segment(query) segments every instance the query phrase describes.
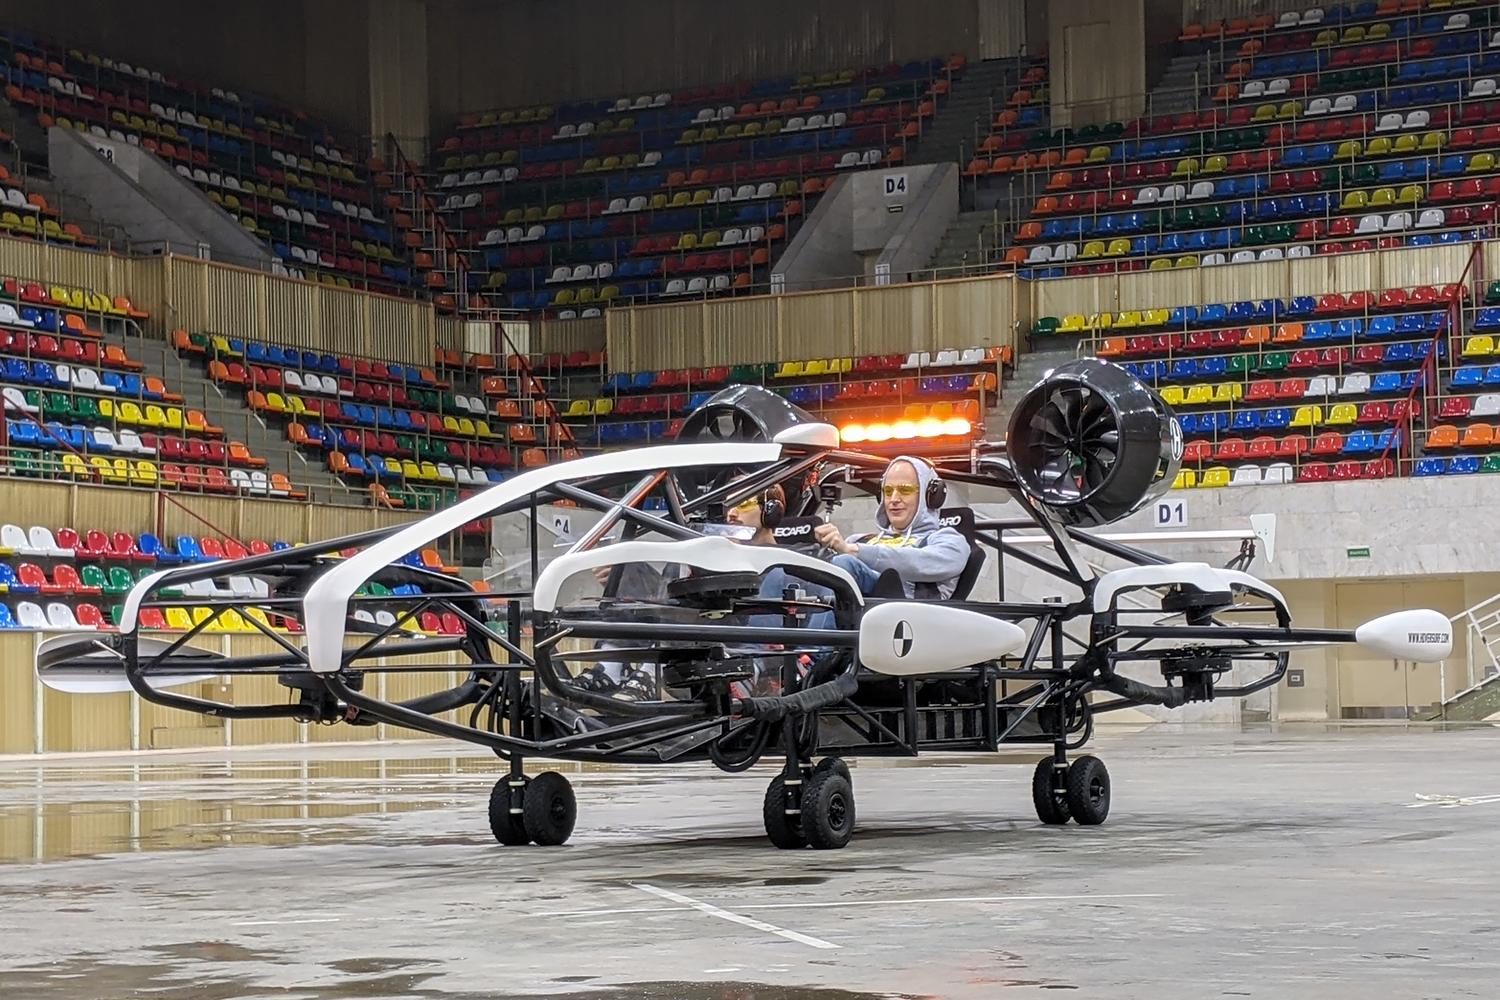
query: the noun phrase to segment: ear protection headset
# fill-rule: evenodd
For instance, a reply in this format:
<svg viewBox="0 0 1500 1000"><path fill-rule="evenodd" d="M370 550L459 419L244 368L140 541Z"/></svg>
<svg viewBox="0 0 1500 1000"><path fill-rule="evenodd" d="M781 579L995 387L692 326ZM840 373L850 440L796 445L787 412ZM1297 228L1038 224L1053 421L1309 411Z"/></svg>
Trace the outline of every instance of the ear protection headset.
<svg viewBox="0 0 1500 1000"><path fill-rule="evenodd" d="M768 529L773 529L780 524L786 513L785 504L778 494L785 495L782 491L772 486L757 496L759 505L762 525Z"/></svg>
<svg viewBox="0 0 1500 1000"><path fill-rule="evenodd" d="M947 488L934 465L924 459L904 456L901 460L923 464L931 474L924 493L924 503L928 511L939 513L947 499Z"/></svg>

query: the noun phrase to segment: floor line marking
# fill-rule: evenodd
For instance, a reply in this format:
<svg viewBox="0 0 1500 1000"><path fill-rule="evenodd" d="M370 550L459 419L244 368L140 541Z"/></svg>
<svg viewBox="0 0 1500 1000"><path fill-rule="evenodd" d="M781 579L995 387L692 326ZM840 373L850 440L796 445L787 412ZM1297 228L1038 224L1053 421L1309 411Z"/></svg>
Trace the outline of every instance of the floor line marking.
<svg viewBox="0 0 1500 1000"><path fill-rule="evenodd" d="M323 917L317 918L270 920L236 921L231 926L245 927L252 926L287 925L314 924L323 923L338 922L343 918L337 917Z"/></svg>
<svg viewBox="0 0 1500 1000"><path fill-rule="evenodd" d="M631 887L704 913L710 916L749 927L818 949L839 949L839 945L733 912L705 902L645 883L630 883Z"/></svg>
<svg viewBox="0 0 1500 1000"><path fill-rule="evenodd" d="M1126 894L1020 895L996 896L963 896L867 900L795 901L741 905L738 910L756 910L885 906L968 903L1077 901L1162 898L1167 894L1147 893ZM672 907L635 907L555 912L544 915L550 917L599 917L676 912L697 908L696 900L688 904ZM646 888L641 884L631 884L636 888ZM654 892L660 896L666 889Z"/></svg>

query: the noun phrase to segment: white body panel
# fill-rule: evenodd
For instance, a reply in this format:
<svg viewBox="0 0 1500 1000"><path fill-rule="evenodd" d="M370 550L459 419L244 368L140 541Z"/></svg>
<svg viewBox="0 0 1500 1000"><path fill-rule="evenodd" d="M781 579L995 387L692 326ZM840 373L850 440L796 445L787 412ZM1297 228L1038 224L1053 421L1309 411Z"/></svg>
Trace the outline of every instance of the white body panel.
<svg viewBox="0 0 1500 1000"><path fill-rule="evenodd" d="M1112 571L1099 577L1093 596L1093 611L1098 614L1108 610L1116 594L1132 588L1167 586L1178 584L1192 585L1207 592L1220 592L1246 588L1268 595L1284 608L1285 601L1277 590L1259 579L1241 571L1218 568L1199 562L1181 562L1165 564L1133 567Z"/></svg>
<svg viewBox="0 0 1500 1000"><path fill-rule="evenodd" d="M415 523L371 545L333 567L310 585L303 599L304 621L310 669L320 673L336 672L340 667L349 600L361 585L387 565L472 521L555 483L598 476L689 467L765 464L781 458L781 446L771 443L716 443L666 445L599 454L527 471Z"/></svg>
<svg viewBox="0 0 1500 1000"><path fill-rule="evenodd" d="M775 547L746 545L724 537L710 536L682 541L630 541L563 555L550 562L538 576L533 593L533 608L540 612L554 612L561 586L568 577L594 568L632 562L677 563L715 572L742 572L760 575L777 566L801 566L839 577L856 596L860 590L846 570L808 555Z"/></svg>
<svg viewBox="0 0 1500 1000"><path fill-rule="evenodd" d="M1016 651L1025 641L1025 633L1018 625L971 611L948 607L942 604L910 601L878 604L866 611L860 622L858 651L860 662L871 670L893 676L921 675L970 666Z"/></svg>

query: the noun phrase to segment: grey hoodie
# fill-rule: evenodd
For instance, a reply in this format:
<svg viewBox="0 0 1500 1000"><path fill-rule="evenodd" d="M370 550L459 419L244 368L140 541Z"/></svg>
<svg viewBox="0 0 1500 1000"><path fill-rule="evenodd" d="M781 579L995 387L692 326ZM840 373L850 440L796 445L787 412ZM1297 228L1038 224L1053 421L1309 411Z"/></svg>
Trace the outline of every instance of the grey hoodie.
<svg viewBox="0 0 1500 1000"><path fill-rule="evenodd" d="M858 559L877 571L892 569L900 576L907 597L931 597L934 585L937 598L946 599L950 597L970 555L970 544L958 530L940 524L938 511L929 510L926 503L927 487L937 476L932 466L924 460L900 455L891 462L906 461L915 469L918 478L917 513L904 532L891 529L882 503L875 520L881 529L878 533L853 537L849 540L859 545Z"/></svg>

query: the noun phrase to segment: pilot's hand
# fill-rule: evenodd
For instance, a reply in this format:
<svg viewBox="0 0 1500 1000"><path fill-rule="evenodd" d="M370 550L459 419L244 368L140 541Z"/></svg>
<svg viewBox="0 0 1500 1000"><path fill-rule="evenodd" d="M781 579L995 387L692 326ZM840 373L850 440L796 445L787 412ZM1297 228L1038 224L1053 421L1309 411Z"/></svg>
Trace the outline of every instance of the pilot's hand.
<svg viewBox="0 0 1500 1000"><path fill-rule="evenodd" d="M607 583L612 570L612 566L599 566L592 569L592 575L601 587L607 586Z"/></svg>
<svg viewBox="0 0 1500 1000"><path fill-rule="evenodd" d="M836 525L829 523L824 523L814 528L814 537L818 544L836 553L853 555L858 553L858 545L845 540Z"/></svg>

